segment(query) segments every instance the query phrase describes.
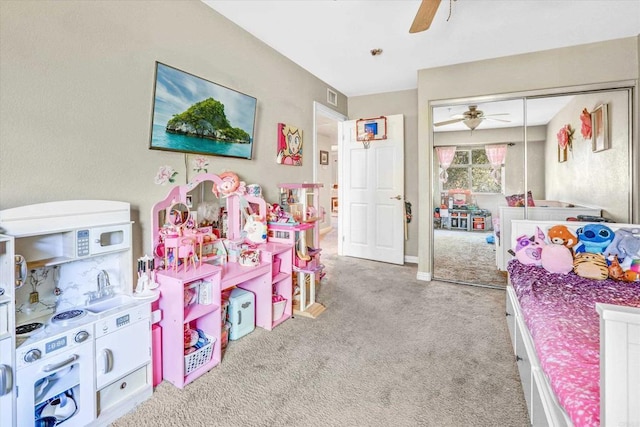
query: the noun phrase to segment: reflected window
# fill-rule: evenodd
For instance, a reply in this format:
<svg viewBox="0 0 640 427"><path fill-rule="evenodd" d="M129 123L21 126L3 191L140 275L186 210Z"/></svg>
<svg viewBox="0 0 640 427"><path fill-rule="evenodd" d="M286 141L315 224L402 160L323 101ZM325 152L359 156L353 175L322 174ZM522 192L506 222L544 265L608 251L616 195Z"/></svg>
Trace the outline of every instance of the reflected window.
<svg viewBox="0 0 640 427"><path fill-rule="evenodd" d="M488 194L503 193L503 186L502 182L496 183L491 174L492 169L484 147L466 147L457 149L452 163L448 170L448 178L447 182L441 185L441 191L445 191L457 189L470 189L472 193L481 193Z"/></svg>

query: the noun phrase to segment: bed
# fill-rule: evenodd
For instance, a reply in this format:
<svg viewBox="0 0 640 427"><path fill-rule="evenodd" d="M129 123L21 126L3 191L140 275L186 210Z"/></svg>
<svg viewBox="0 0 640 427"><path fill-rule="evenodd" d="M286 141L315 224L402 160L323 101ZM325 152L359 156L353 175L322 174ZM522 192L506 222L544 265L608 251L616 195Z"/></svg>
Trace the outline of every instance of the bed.
<svg viewBox="0 0 640 427"><path fill-rule="evenodd" d="M590 426L605 425L640 426L640 282L586 279L571 272L565 275L548 273L544 268L522 264L515 259L508 263L509 283L507 288L506 309L507 320L531 422L535 426ZM518 235L534 235L537 226L545 232L554 225L563 224L573 231L586 223L548 221L514 220L511 229L512 248ZM624 224L605 224L614 231L621 228L640 226Z"/></svg>

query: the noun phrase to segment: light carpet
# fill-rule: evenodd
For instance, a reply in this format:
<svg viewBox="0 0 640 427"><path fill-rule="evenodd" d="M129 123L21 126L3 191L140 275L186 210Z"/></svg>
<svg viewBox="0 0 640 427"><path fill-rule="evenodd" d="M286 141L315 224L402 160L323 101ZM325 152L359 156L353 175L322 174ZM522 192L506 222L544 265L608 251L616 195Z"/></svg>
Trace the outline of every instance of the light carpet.
<svg viewBox="0 0 640 427"><path fill-rule="evenodd" d="M506 288L507 282L506 273L498 271L495 260L495 245L486 242L486 238L493 233L474 231L464 231L456 230L434 229L434 278L439 279L471 284L479 284Z"/></svg>
<svg viewBox="0 0 640 427"><path fill-rule="evenodd" d="M237 341L231 342L221 364L181 390L165 381L157 387L153 397L116 422L115 426L360 426L527 426L529 420L504 317L504 290L456 285L449 283L416 281L416 266L399 266L337 256L327 251L322 254L328 272L326 280L318 289L318 300L328 308L316 319L298 317L288 320L270 332L259 328Z"/></svg>

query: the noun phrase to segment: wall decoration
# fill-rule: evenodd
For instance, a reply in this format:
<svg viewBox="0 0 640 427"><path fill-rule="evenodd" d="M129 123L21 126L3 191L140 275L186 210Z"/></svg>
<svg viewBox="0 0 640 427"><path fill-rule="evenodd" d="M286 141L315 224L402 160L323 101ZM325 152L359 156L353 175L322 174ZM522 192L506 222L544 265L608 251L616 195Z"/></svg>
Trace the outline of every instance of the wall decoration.
<svg viewBox="0 0 640 427"><path fill-rule="evenodd" d="M175 183L175 178L178 172L174 170L171 166L166 165L160 167L154 179L155 184L161 185L165 185L168 183Z"/></svg>
<svg viewBox="0 0 640 427"><path fill-rule="evenodd" d="M566 162L567 160L567 148L561 148L559 144L558 146L558 161L559 163Z"/></svg>
<svg viewBox="0 0 640 427"><path fill-rule="evenodd" d="M303 142L302 131L296 127L284 124L285 123L278 123L278 141L276 162L280 164L298 166L302 166L302 158L303 154L302 149Z"/></svg>
<svg viewBox="0 0 640 427"><path fill-rule="evenodd" d="M251 159L254 141L254 128L257 100L252 97L156 61L156 72L150 145L152 149Z"/></svg>
<svg viewBox="0 0 640 427"><path fill-rule="evenodd" d="M574 136L575 129L572 128L570 124L566 124L558 131L557 135L557 139L559 147L566 150L567 148L572 151L573 134Z"/></svg>
<svg viewBox="0 0 640 427"><path fill-rule="evenodd" d="M581 134L584 140L589 140L592 138L592 130L591 113L585 107L580 115L581 125Z"/></svg>
<svg viewBox="0 0 640 427"><path fill-rule="evenodd" d="M328 165L329 163L329 155L328 151L322 151L321 149L320 154L320 164L323 165Z"/></svg>
<svg viewBox="0 0 640 427"><path fill-rule="evenodd" d="M607 104L601 104L591 113L592 133L593 133L592 140L592 151L597 152L609 149L610 147L608 121L608 109Z"/></svg>
<svg viewBox="0 0 640 427"><path fill-rule="evenodd" d="M196 156L196 157L192 159L192 168L194 172L199 173L207 173L208 171L209 162L207 158L203 156Z"/></svg>

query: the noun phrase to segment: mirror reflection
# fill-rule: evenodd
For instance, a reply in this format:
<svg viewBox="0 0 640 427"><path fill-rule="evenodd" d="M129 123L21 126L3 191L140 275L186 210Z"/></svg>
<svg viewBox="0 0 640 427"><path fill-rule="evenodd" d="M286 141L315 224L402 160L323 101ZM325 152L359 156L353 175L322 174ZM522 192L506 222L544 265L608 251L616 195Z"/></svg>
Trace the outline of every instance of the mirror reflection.
<svg viewBox="0 0 640 427"><path fill-rule="evenodd" d="M444 102L432 108L434 152L433 202L434 206L434 278L466 283L506 287L506 264L511 257L506 253L510 244L510 221L514 219L554 219L563 220L589 216L625 223L631 220L631 153L630 94L627 89L591 92L451 104ZM600 116L600 141L588 132L586 122L605 105L606 113Z"/></svg>

